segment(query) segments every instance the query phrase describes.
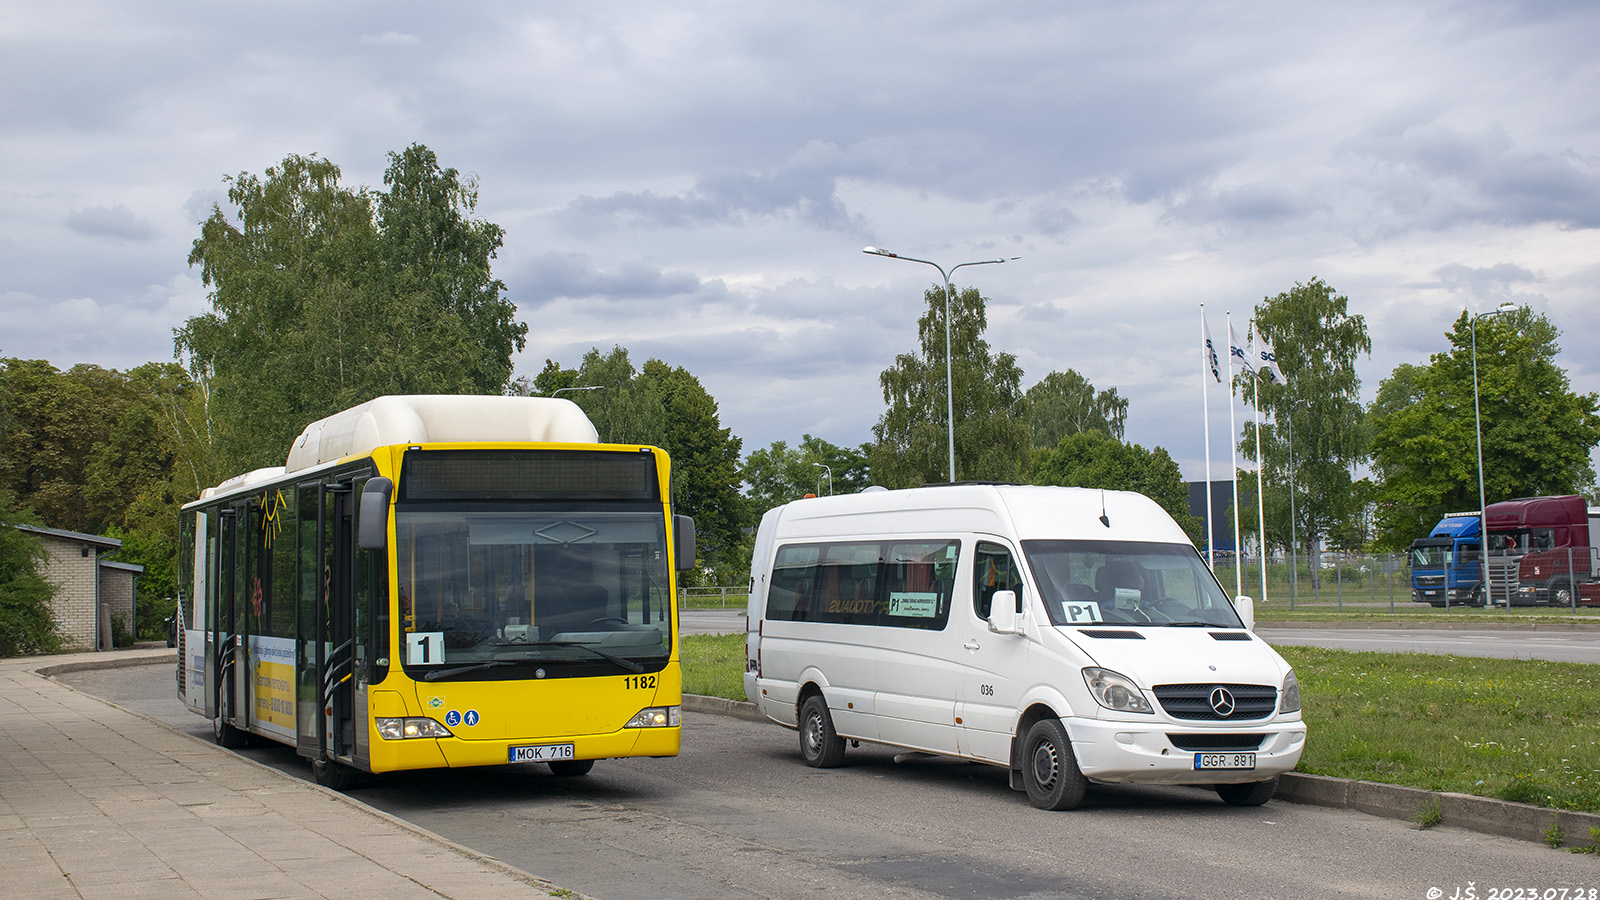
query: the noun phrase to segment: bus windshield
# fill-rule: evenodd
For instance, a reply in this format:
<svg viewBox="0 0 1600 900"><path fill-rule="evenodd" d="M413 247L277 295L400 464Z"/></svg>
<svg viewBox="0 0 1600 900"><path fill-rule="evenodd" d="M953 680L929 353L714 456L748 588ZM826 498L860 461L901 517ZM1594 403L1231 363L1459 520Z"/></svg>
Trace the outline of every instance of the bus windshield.
<svg viewBox="0 0 1600 900"><path fill-rule="evenodd" d="M471 672L472 679L538 678L661 670L670 656L671 614L663 517L661 512L449 510L430 503L425 509L396 511L397 563L404 666L415 677L432 680Z"/></svg>
<svg viewBox="0 0 1600 900"><path fill-rule="evenodd" d="M1023 552L1054 625L1100 625L1244 627L1223 590L1191 545L1113 541L1023 540Z"/></svg>

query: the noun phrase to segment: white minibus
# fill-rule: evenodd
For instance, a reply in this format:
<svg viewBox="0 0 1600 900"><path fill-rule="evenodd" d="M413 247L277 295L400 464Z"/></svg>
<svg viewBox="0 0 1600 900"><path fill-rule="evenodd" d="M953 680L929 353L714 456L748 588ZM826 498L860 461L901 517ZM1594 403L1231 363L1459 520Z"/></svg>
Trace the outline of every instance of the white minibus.
<svg viewBox="0 0 1600 900"><path fill-rule="evenodd" d="M814 767L840 766L847 742L866 741L1008 767L1011 785L1042 809L1070 809L1081 803L1088 781L1209 785L1231 806L1257 806L1272 798L1278 775L1295 767L1306 741L1296 677L1281 656L1254 634L1251 598L1230 600L1183 531L1155 502L1138 493L1038 486L957 484L794 501L765 513L754 545L744 679L747 696L767 718L798 730L803 761Z"/></svg>

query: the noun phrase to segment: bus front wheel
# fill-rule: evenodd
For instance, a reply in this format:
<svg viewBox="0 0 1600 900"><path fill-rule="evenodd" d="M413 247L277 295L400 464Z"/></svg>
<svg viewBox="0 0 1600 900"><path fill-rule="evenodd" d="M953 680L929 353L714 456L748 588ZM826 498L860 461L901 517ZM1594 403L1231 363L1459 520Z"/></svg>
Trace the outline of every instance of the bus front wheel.
<svg viewBox="0 0 1600 900"><path fill-rule="evenodd" d="M353 785L356 775L355 771L335 761L313 759L311 763L313 778L316 783L332 790L343 791Z"/></svg>
<svg viewBox="0 0 1600 900"><path fill-rule="evenodd" d="M565 777L574 777L586 775L593 767L595 761L591 759L583 760L568 760L552 761L547 764L553 775Z"/></svg>

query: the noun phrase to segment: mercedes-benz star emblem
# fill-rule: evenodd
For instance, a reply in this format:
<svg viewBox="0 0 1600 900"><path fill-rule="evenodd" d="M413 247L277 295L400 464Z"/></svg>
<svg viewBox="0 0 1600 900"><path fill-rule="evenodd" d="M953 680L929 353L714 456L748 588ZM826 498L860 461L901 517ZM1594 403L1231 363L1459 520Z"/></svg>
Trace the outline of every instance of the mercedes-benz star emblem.
<svg viewBox="0 0 1600 900"><path fill-rule="evenodd" d="M1220 717L1225 718L1231 715L1235 709L1235 700L1232 694L1225 688L1218 686L1210 693L1209 700L1212 710Z"/></svg>

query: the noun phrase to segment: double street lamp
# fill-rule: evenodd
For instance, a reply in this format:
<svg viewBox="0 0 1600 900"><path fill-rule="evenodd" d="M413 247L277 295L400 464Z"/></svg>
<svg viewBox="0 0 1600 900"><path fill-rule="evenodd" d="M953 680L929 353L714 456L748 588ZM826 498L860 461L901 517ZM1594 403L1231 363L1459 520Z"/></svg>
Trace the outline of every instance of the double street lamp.
<svg viewBox="0 0 1600 900"><path fill-rule="evenodd" d="M951 328L950 313L952 288L951 277L957 269L966 266L1004 263L1021 257L1002 258L965 262L952 267L948 272L935 262L903 256L869 245L862 251L868 254L930 265L940 271L945 295L945 306L944 313L945 327L947 418L949 468L949 481L954 483L956 479L954 438L952 369L951 354Z"/></svg>
<svg viewBox="0 0 1600 900"><path fill-rule="evenodd" d="M1486 607L1493 606L1493 601L1488 566L1489 536L1486 525L1486 508L1480 410L1475 328L1477 319L1491 317L1515 311L1517 307L1515 303L1506 300L1497 309L1473 315L1469 321L1473 374L1474 412L1479 494L1480 544L1480 586ZM1506 602L1509 608L1509 596Z"/></svg>

